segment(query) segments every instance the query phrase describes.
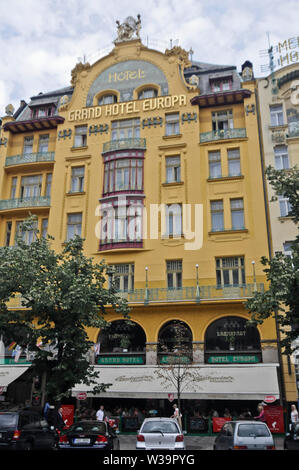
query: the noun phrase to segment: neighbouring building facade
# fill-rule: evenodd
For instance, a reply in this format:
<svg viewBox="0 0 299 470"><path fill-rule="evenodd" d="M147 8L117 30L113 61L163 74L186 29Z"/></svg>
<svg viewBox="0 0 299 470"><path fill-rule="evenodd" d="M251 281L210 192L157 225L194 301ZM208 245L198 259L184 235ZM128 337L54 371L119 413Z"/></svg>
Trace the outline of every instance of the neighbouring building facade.
<svg viewBox="0 0 299 470"><path fill-rule="evenodd" d="M120 27L111 53L92 64L77 64L72 73L71 86L32 97L29 103L22 102L15 114L9 109L2 119L0 154L0 245L13 246L19 223L31 212L38 216L38 228L43 235L50 233L54 238L53 247L60 251L65 241L78 234L85 238L85 254L98 261L104 258L108 265L107 286L114 282L131 307L131 324L128 328L123 319L108 307L108 318L116 332L113 341L105 331L90 330L89 335L96 346L95 365L101 372L101 381L113 384L102 397L108 399L156 400L155 406L160 406L175 389L162 383L154 374L161 364L167 365L176 353L172 348L174 323L179 322L183 331L188 360L196 377L192 385L181 393L183 400L198 400L207 407L248 405L253 408L268 395L280 398L276 328L272 319L257 327L245 327L249 316L243 304L253 291L266 288L260 257L270 256L257 117L256 85L251 64L245 63L241 75L234 67L191 61L187 52L178 47L161 52L146 47L139 39L139 27L137 22L130 35ZM285 394L288 401L297 399L290 380ZM89 388L78 384L72 393L85 392L92 397ZM117 339L124 330L129 340L126 344ZM168 346L166 351L161 348L162 342Z"/></svg>
<svg viewBox="0 0 299 470"><path fill-rule="evenodd" d="M265 167L270 165L278 170L285 171L299 164L299 94L298 90L299 82L299 63L293 63L277 70L267 77L258 80L258 94L259 100L261 137ZM298 234L298 228L289 215L290 204L287 198L280 196L276 197L272 188L267 180L268 210L272 244L271 248L272 254L280 252L291 257L293 243ZM296 353L294 358L298 385L299 381L298 361L299 357Z"/></svg>

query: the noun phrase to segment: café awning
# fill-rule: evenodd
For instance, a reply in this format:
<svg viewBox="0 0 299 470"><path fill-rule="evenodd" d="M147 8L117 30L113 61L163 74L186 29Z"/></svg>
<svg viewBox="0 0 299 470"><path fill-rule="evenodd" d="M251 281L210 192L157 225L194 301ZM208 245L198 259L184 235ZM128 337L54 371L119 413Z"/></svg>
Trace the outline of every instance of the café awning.
<svg viewBox="0 0 299 470"><path fill-rule="evenodd" d="M210 366L206 365L193 366L188 369L191 380L181 393L181 399L214 399L237 400L263 400L266 395L272 395L279 399L279 390L277 372L277 364L258 364ZM103 394L92 394L92 386L77 384L72 390L72 395L76 397L79 392L84 392L90 397L141 398L149 398L167 399L169 393L176 393L175 386L161 377L162 367L142 365L144 366L94 366L99 373L98 383L112 384Z"/></svg>
<svg viewBox="0 0 299 470"><path fill-rule="evenodd" d="M19 365L15 364L17 365L0 365L0 388L4 388L5 391L7 387L7 386L22 375L30 366L29 365L23 366L25 365Z"/></svg>

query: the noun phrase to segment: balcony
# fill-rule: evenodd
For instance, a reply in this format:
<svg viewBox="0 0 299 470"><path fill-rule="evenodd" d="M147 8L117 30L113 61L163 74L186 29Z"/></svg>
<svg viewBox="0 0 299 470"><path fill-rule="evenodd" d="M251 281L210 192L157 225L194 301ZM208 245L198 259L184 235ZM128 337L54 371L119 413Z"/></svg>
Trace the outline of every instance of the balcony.
<svg viewBox="0 0 299 470"><path fill-rule="evenodd" d="M144 138L125 138L127 139L113 140L112 140L103 144L103 151L102 153L113 151L129 149L141 149L145 150L146 148L146 139Z"/></svg>
<svg viewBox="0 0 299 470"><path fill-rule="evenodd" d="M54 152L36 152L38 153L33 153L23 154L7 157L5 161L5 167L16 165L31 163L46 162L54 162L54 158L55 154Z"/></svg>
<svg viewBox="0 0 299 470"><path fill-rule="evenodd" d="M257 284L247 284L240 286L227 286L223 287L213 286L202 286L198 287L194 286L188 287L183 287L180 289L156 288L140 289L135 289L134 291L124 292L120 292L117 294L126 299L130 303L146 303L144 304L163 302L196 302L203 301L245 299L252 297L255 290L259 292L264 292L264 284L261 283Z"/></svg>
<svg viewBox="0 0 299 470"><path fill-rule="evenodd" d="M4 200L0 200L0 211L15 209L27 208L32 207L46 207L50 206L50 197L48 196L37 196L39 197L19 198Z"/></svg>
<svg viewBox="0 0 299 470"><path fill-rule="evenodd" d="M235 129L230 129L213 131L202 133L200 135L200 143L212 142L221 140L234 139L245 138L247 137L246 132L246 128L233 128Z"/></svg>

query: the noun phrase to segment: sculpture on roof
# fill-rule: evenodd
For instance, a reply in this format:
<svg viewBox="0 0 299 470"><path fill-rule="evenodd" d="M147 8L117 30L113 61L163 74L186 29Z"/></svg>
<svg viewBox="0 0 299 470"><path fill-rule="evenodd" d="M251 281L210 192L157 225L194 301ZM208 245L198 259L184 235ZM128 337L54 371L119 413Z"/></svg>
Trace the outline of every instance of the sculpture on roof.
<svg viewBox="0 0 299 470"><path fill-rule="evenodd" d="M121 42L131 40L133 37L134 33L136 34L136 38L140 38L141 21L141 17L139 13L137 16L137 20L136 20L131 16L127 17L123 23L116 21L117 26L117 30L118 36L115 42Z"/></svg>

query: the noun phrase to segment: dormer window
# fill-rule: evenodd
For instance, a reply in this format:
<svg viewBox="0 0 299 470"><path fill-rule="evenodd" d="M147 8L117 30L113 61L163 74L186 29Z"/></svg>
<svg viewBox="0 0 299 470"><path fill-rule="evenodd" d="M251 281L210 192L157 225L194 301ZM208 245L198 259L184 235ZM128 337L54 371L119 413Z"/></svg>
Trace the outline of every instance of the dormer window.
<svg viewBox="0 0 299 470"><path fill-rule="evenodd" d="M117 96L113 94L104 94L106 95L102 95L98 100L98 105L104 105L113 104L117 102Z"/></svg>
<svg viewBox="0 0 299 470"><path fill-rule="evenodd" d="M52 116L54 113L54 107L50 106L46 106L48 107L34 108L32 111L32 118L35 119L41 118L48 117Z"/></svg>
<svg viewBox="0 0 299 470"><path fill-rule="evenodd" d="M232 89L232 81L231 76L230 78L216 79L211 80L211 88L213 92L218 92L227 91Z"/></svg>
<svg viewBox="0 0 299 470"><path fill-rule="evenodd" d="M146 88L148 89L143 89L138 95L138 99L144 99L153 98L157 96L157 90L153 88Z"/></svg>

